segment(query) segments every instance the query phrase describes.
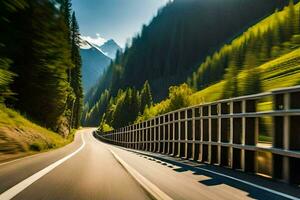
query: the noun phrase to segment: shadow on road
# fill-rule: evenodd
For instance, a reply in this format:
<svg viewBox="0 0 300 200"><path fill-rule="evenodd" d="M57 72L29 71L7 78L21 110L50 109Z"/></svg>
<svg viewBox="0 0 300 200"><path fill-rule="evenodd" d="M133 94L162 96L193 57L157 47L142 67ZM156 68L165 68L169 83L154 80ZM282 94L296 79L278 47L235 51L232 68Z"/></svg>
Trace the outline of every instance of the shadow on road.
<svg viewBox="0 0 300 200"><path fill-rule="evenodd" d="M141 157L160 164L170 168L176 172L181 173L191 171L193 175L198 176L205 176L207 179L199 181L198 180L199 184L203 184L207 186L226 185L243 191L247 193L250 198L261 200L270 199L274 200L279 199L289 199L284 197L250 185L239 181L212 173L214 172L222 174L236 178L241 180L245 180L251 183L277 191L298 197L300 197L300 192L298 188L291 186L287 184L276 182L272 180L266 178L260 177L255 176L255 175L224 168L223 167L201 164L197 162L184 160L179 158L170 157L165 155L139 152L128 150L140 156ZM213 172L209 172L205 170L213 171Z"/></svg>

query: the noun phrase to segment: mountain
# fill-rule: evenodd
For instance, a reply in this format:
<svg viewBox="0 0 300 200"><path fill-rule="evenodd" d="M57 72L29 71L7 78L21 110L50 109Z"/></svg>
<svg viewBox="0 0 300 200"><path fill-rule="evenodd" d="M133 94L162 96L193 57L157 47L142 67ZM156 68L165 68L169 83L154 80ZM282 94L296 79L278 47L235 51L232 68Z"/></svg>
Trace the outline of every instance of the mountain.
<svg viewBox="0 0 300 200"><path fill-rule="evenodd" d="M80 52L82 59L82 69L83 85L84 93L88 93L86 92L95 85L100 76L107 67L108 67L112 60L110 57L106 56L104 52L102 52L100 48L93 44L88 42L89 41L82 40L81 43L81 47Z"/></svg>
<svg viewBox="0 0 300 200"><path fill-rule="evenodd" d="M112 39L109 40L99 47L105 55L106 55L112 59L115 59L117 51L121 51L123 49Z"/></svg>
<svg viewBox="0 0 300 200"><path fill-rule="evenodd" d="M281 9L290 2L287 0L226 0L226 3L222 0L175 0L169 2L164 8L160 9L149 25L144 25L140 33L132 39L132 44L121 53L108 68L100 79L97 86L85 99L85 114L92 116L96 115L91 113L104 92L109 91L111 96L116 96L120 88L124 90L129 87L141 88L147 79L152 89L153 97L155 102L165 98L171 85L177 85L186 81L187 77L189 77L209 55L218 50L224 45L229 43L250 27L274 12L277 9ZM101 116L104 113L97 113Z"/></svg>

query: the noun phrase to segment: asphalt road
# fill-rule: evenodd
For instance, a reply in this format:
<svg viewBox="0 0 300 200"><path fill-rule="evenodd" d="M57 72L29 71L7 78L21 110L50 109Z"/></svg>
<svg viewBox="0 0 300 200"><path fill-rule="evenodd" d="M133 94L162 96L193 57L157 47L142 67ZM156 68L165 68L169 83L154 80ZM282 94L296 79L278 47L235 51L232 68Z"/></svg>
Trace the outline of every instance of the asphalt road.
<svg viewBox="0 0 300 200"><path fill-rule="evenodd" d="M0 164L0 194L0 200L16 199L21 200L79 200L110 199L115 200L124 199L129 200L150 199L150 195L136 180L116 158L115 154L140 175L139 176L146 180L171 199L211 199L215 200L220 199L288 199L277 193L259 188L222 176L199 170L190 170L182 165L173 162L163 161L150 155L142 154L129 151L103 143L94 138L92 134L92 129L83 129L77 134L73 143L63 148L49 152L36 155L4 164ZM297 194L297 188L291 191ZM282 187L287 187L284 183Z"/></svg>

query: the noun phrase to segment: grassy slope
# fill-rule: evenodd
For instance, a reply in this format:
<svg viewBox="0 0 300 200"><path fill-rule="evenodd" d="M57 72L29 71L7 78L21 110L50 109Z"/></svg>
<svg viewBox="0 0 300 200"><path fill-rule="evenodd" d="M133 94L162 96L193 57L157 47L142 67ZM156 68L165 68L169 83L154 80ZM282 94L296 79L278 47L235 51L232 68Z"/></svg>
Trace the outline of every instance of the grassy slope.
<svg viewBox="0 0 300 200"><path fill-rule="evenodd" d="M299 48L289 53L285 54L280 57L276 59L266 63L258 67L261 74L263 91L268 91L277 88L292 86L300 84L300 48ZM193 104L197 104L205 102L211 102L216 100L221 99L222 92L224 81L221 81L204 89L193 94L191 98ZM239 80L244 76L246 71L242 70L239 74Z"/></svg>
<svg viewBox="0 0 300 200"><path fill-rule="evenodd" d="M34 153L38 151L45 151L53 148L57 148L62 146L72 141L73 137L71 135L69 138L65 139L59 135L51 131L41 127L33 123L22 116L18 113L1 105L0 106L0 161L6 160Z"/></svg>

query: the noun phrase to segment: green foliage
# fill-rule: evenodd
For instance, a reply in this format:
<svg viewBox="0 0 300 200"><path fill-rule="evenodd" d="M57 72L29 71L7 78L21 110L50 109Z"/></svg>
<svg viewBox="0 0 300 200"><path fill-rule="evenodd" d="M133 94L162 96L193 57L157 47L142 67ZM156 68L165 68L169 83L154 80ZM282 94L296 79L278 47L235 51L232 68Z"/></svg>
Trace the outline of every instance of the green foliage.
<svg viewBox="0 0 300 200"><path fill-rule="evenodd" d="M149 83L146 81L140 92L134 88L128 88L124 91L125 90L119 90L117 96L114 98L109 96L109 92L104 93L108 95L103 94L99 101L96 105L100 105L101 106L94 107L91 112L86 115L87 121L93 121L95 117L99 116L98 110L102 112L101 116L102 116L101 120L97 121L100 122L100 129L106 125L110 127L117 128L125 126L134 122L140 114L144 112L145 108L152 105L152 98L151 89ZM105 103L105 111L98 109L104 107ZM96 112L93 111L96 110Z"/></svg>
<svg viewBox="0 0 300 200"><path fill-rule="evenodd" d="M146 108L143 113L143 114L139 116L136 120L136 122L140 122L151 118L155 116L169 112L178 109L189 106L192 104L192 100L191 96L194 92L187 84L183 84L179 86L171 86L169 89L169 97L165 100L159 103Z"/></svg>
<svg viewBox="0 0 300 200"><path fill-rule="evenodd" d="M188 79L188 83L194 88L204 88L197 93L186 95L186 98L184 107L236 96L252 94L277 88L291 86L299 84L300 74L299 66L300 66L299 30L289 28L285 25L285 30L294 30L293 34L285 34L281 25L286 24L290 24L290 26L298 26L300 18L299 13L300 3L295 6L291 2L289 7L280 12L277 12L249 29L249 30L233 41L231 45L225 45L219 52L215 53L212 57L208 57L193 76ZM181 106L170 108L171 102L170 98L165 100L146 109L144 113L138 117L137 121L139 122L167 112L173 110L180 108ZM224 80L205 88L202 81L208 81L205 83L214 83L216 79L212 76L217 76L224 70L215 70L220 67L225 65L228 66L225 71ZM292 18L291 10L296 10L295 13L298 17ZM288 41L282 37L288 35ZM202 85L199 86L197 80L199 79ZM288 23L293 20L295 23ZM170 91L169 97L172 96ZM272 47L272 44L276 45ZM277 52L275 57L275 51Z"/></svg>
<svg viewBox="0 0 300 200"><path fill-rule="evenodd" d="M71 8L70 0L20 0L12 1L4 0L0 2L1 11L0 18L0 26L7 28L0 33L0 101L18 110L31 118L40 124L55 131L63 131L62 134L66 135L71 130L71 126L75 127L79 127L80 116L82 111L82 97L83 99L81 84L81 62L79 52L79 29L74 14L72 21L70 16ZM13 93L13 98L6 98Z"/></svg>
<svg viewBox="0 0 300 200"><path fill-rule="evenodd" d="M100 124L99 127L98 131L99 130L101 132L106 132L114 130L111 126L107 124L105 120L103 119Z"/></svg>
<svg viewBox="0 0 300 200"><path fill-rule="evenodd" d="M254 23L263 17L273 12L277 8L281 9L283 6L288 4L289 0L282 0L278 1L270 0L226 0L220 7L220 2L216 1L207 1L193 0L183 1L171 1L163 8L158 13L148 25L143 27L140 33L133 38L130 45L128 44L123 53L119 52L116 59L108 68L100 79L97 85L87 94L84 102L85 106L85 113L91 113L104 91L108 90L114 98L120 89L126 90L129 87L141 88L147 79L151 87L154 101L157 102L168 96L168 90L171 85L182 84L200 62L201 64L206 57L226 43L230 41ZM227 47L226 50L219 53L207 60L206 64L201 65L198 72L189 78L189 84L192 88L201 89L224 78L225 68L227 68L229 56L232 49ZM86 122L84 116L83 120L85 124L90 124L89 117ZM265 43L265 48L269 47L269 43ZM97 119L97 123L93 122L93 125L99 124L99 120ZM97 118L103 114L99 113Z"/></svg>
<svg viewBox="0 0 300 200"><path fill-rule="evenodd" d="M75 67L71 69L71 75L69 79L70 79L71 86L75 95L75 98L73 102L72 100L72 120L71 118L72 123L71 123L73 128L78 128L80 125L81 118L81 114L83 109L83 98L82 77L82 72L81 74L82 63L80 55L80 37L79 28L75 15L74 11L72 15L71 30L71 55L72 61Z"/></svg>
<svg viewBox="0 0 300 200"><path fill-rule="evenodd" d="M190 104L190 97L193 93L193 91L187 84L183 84L179 86L171 86L169 90L169 94L170 104L168 109L166 110L169 111L170 111L178 109L189 106Z"/></svg>
<svg viewBox="0 0 300 200"><path fill-rule="evenodd" d="M24 117L15 111L4 106L5 105L0 105L0 130L1 144L0 151L5 152L3 151L18 153L18 152L27 153L32 150L33 151L40 151L47 150L53 148L57 148L67 144L73 140L72 138L65 138L53 132L35 124Z"/></svg>
<svg viewBox="0 0 300 200"><path fill-rule="evenodd" d="M14 74L8 70L10 63L10 61L6 59L0 59L0 103L3 103L5 99L6 98L12 95L12 93L9 87L9 85L13 80Z"/></svg>
<svg viewBox="0 0 300 200"><path fill-rule="evenodd" d="M247 30L247 31L233 41L230 45L226 45L223 47L211 57L207 57L206 61L202 63L196 72L188 80L189 83L193 88L202 89L217 81L225 79L223 94L225 98L241 95L257 93L261 91L260 75L259 71L254 68L264 63L272 60L283 54L288 53L299 46L299 42L298 37L300 29L299 30L300 16L300 4L295 5L290 0L290 4L280 12L277 11L273 14ZM247 75L238 82L237 75L241 69L247 69Z"/></svg>
<svg viewBox="0 0 300 200"><path fill-rule="evenodd" d="M153 103L151 91L151 89L148 81L146 81L141 91L141 111L144 111L145 108L151 106Z"/></svg>

